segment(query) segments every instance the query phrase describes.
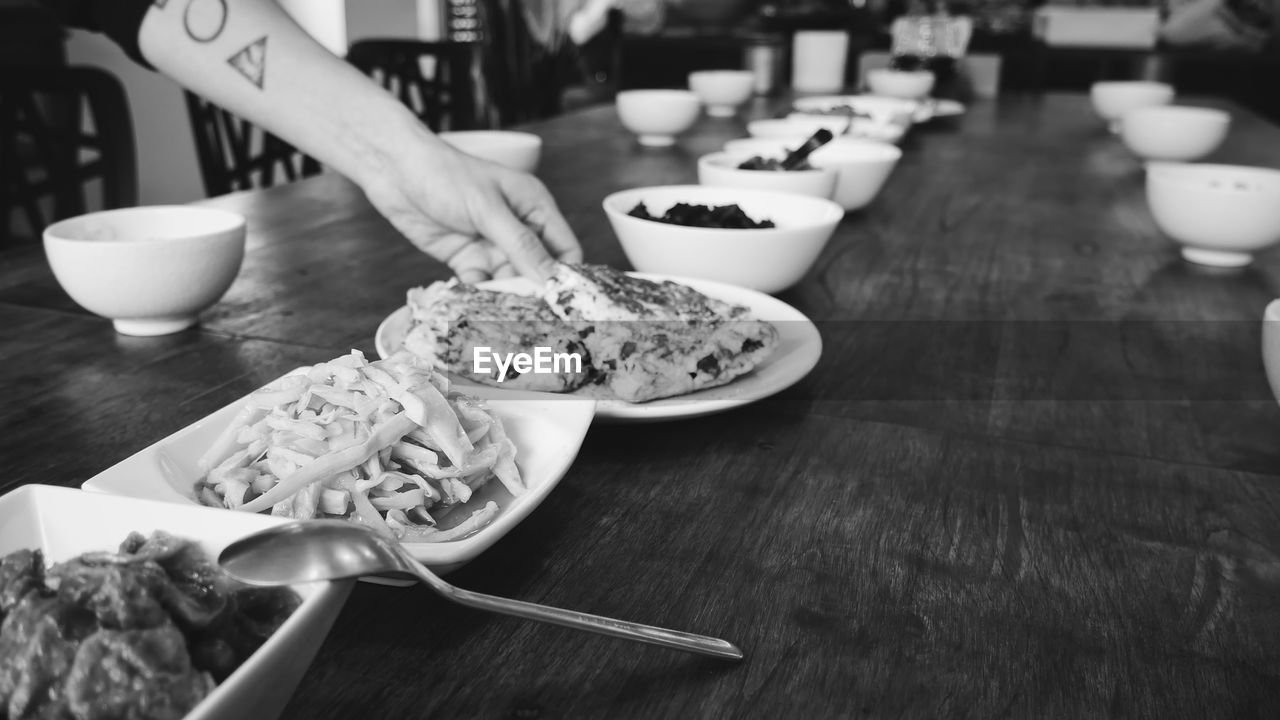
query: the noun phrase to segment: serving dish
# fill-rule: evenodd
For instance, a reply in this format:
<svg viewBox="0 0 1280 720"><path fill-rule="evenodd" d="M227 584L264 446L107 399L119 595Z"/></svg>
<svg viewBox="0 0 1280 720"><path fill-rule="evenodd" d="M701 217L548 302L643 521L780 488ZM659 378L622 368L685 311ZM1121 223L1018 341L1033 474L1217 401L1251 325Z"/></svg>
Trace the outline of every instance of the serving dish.
<svg viewBox="0 0 1280 720"><path fill-rule="evenodd" d="M556 398L590 397L596 400L595 417L608 422L654 422L703 416L726 411L771 396L799 382L816 364L822 353L822 340L815 325L803 314L789 305L766 294L740 287L703 280L632 272L637 277L683 283L714 299L745 306L759 319L774 323L779 335L778 349L750 373L722 386L710 388L685 395L636 404L601 395L590 388ZM400 348L411 326L410 309L406 306L393 311L380 325L375 335L375 345L379 356L386 357ZM490 290L534 295L540 287L532 281L522 277L482 282L478 287ZM497 398L513 391L485 386L477 395ZM471 389L482 387L456 378L457 386Z"/></svg>
<svg viewBox="0 0 1280 720"><path fill-rule="evenodd" d="M1136 80L1134 81L1104 81L1094 83L1090 89L1090 101L1097 115L1108 124L1109 130L1113 133L1119 133L1121 119L1126 112L1144 107L1166 105L1170 104L1175 96L1175 89L1170 84L1148 81Z"/></svg>
<svg viewBox="0 0 1280 720"><path fill-rule="evenodd" d="M791 170L761 170L741 168L742 163L756 156L750 153L717 152L701 156L697 164L699 183L704 185L766 190L792 193L827 199L831 198L836 187L837 173L833 169L808 167Z"/></svg>
<svg viewBox="0 0 1280 720"><path fill-rule="evenodd" d="M174 334L198 323L198 315L219 301L237 278L245 254L246 218L236 213L214 208L175 205L134 207L97 211L56 222L43 230L43 245L50 267L59 284L76 303L95 314L111 319L117 332L127 335L150 336Z"/></svg>
<svg viewBox="0 0 1280 720"><path fill-rule="evenodd" d="M831 198L847 211L855 211L868 205L878 194L893 171L902 155L901 149L895 145L861 138L839 137L813 151L808 160L813 167L835 170L838 177ZM751 156L782 157L803 142L793 139L743 138L727 141L723 149L726 153Z"/></svg>
<svg viewBox="0 0 1280 720"><path fill-rule="evenodd" d="M930 102L872 95L821 95L798 98L793 101L792 107L797 113L816 114L828 113L842 107L847 107L858 113L869 116L880 122L892 122L903 118L917 123L926 121L932 117Z"/></svg>
<svg viewBox="0 0 1280 720"><path fill-rule="evenodd" d="M184 506L143 499L104 496L66 488L27 484L0 497L0 556L25 548L41 548L47 563L64 561L90 551L115 551L131 532L151 533L157 529L197 542L204 552L215 558L225 546L242 537L286 521L282 518L224 511L196 506ZM310 583L293 587L304 601L255 653L187 714L184 720L236 720L249 717L267 720L277 717L288 701L331 626L352 587L352 581Z"/></svg>
<svg viewBox="0 0 1280 720"><path fill-rule="evenodd" d="M696 94L687 90L661 89L623 90L617 94L615 104L620 121L624 127L637 136L639 144L650 147L666 147L674 144L677 136L690 129L696 122L701 112L701 102Z"/></svg>
<svg viewBox="0 0 1280 720"><path fill-rule="evenodd" d="M1261 333L1261 346L1264 369L1274 397L1280 402L1280 299L1273 300L1265 307Z"/></svg>
<svg viewBox="0 0 1280 720"><path fill-rule="evenodd" d="M1231 121L1229 113L1217 109L1186 106L1164 105L1136 109L1125 113L1120 120L1120 134L1125 145L1139 158L1152 161L1188 162L1200 159L1216 150L1226 137Z"/></svg>
<svg viewBox="0 0 1280 720"><path fill-rule="evenodd" d="M933 72L926 70L900 70L892 68L877 68L867 71L865 79L869 89L875 95L917 100L927 98L934 88L936 77Z"/></svg>
<svg viewBox="0 0 1280 720"><path fill-rule="evenodd" d="M632 188L609 194L601 204L630 265L638 272L710 280L772 294L791 288L805 277L830 241L845 212L840 204L829 199L773 190L707 185L671 185ZM716 207L736 206L751 220L773 222L772 227L750 228L694 227L669 223L658 223L631 214L639 205L658 218L680 203Z"/></svg>
<svg viewBox="0 0 1280 720"><path fill-rule="evenodd" d="M500 483L492 480L474 492L470 500L437 519L442 529L451 527L470 517L471 511L493 500L501 509L494 520L471 535L449 541L432 543L404 543L411 556L440 572L449 572L471 560L506 534L545 499L575 459L594 413L594 400L587 398L501 390L477 386L466 389L469 394L487 399L517 448L516 460L528 490L518 497L511 496ZM83 483L83 489L96 492L198 506L194 489L200 475L196 462L218 435L233 419L244 401L238 401L140 451ZM233 516L248 515L237 511L214 509Z"/></svg>
<svg viewBox="0 0 1280 720"><path fill-rule="evenodd" d="M1280 243L1280 170L1262 167L1193 163L1148 162L1146 166L1146 197L1155 223L1161 231L1181 247L1181 254L1188 262L1216 267L1242 267L1251 264L1255 253Z"/></svg>
<svg viewBox="0 0 1280 720"><path fill-rule="evenodd" d="M732 117L736 114L738 107L750 99L754 91L755 74L748 70L707 70L691 72L688 79L689 89L694 92L705 106L710 117L725 118Z"/></svg>

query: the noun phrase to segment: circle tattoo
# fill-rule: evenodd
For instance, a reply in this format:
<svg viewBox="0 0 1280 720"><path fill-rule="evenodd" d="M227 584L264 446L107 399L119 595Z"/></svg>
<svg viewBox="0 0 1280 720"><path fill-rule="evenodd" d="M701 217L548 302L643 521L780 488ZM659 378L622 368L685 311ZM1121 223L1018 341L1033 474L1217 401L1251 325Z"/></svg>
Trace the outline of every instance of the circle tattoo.
<svg viewBox="0 0 1280 720"><path fill-rule="evenodd" d="M193 40L203 43L211 42L221 34L226 25L228 10L225 0L190 0L184 14L184 25L187 33Z"/></svg>

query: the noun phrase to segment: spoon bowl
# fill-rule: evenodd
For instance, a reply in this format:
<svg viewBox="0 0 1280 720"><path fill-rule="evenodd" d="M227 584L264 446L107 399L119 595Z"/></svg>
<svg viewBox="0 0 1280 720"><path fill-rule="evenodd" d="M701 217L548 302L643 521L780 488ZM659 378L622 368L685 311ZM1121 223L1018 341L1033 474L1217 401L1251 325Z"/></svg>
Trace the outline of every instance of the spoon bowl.
<svg viewBox="0 0 1280 720"><path fill-rule="evenodd" d="M739 660L744 656L739 648L724 640L473 592L453 586L416 561L397 544L363 525L342 520L319 520L287 523L250 535L227 546L217 559L224 571L236 579L255 585L279 585L390 574L409 574L449 600L475 608L724 659Z"/></svg>

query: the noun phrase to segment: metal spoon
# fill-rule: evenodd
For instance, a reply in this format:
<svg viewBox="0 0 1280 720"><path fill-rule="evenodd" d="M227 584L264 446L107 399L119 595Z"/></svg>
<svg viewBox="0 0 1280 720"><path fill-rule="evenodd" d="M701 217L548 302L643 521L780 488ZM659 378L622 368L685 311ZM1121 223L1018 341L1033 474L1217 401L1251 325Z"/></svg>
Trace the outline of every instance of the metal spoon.
<svg viewBox="0 0 1280 720"><path fill-rule="evenodd" d="M398 544L385 539L363 525L341 520L293 521L250 535L227 546L217 560L228 575L247 583L257 585L280 585L393 573L413 575L441 595L462 605L597 633L726 659L739 660L744 656L738 647L724 640L473 592L449 584L415 560Z"/></svg>

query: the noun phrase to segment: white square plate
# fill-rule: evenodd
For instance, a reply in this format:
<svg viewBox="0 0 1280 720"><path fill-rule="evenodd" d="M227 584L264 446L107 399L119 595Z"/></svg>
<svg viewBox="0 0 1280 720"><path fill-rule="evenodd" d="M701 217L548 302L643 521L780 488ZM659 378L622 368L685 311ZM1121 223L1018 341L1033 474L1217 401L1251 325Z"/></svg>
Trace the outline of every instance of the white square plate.
<svg viewBox="0 0 1280 720"><path fill-rule="evenodd" d="M593 417L595 404L591 399L527 392L496 391L469 387L464 392L486 399L517 448L516 461L528 490L518 497L512 497L498 481L489 482L476 491L468 502L458 506L441 521L441 528L460 522L490 500L498 504L499 514L489 525L468 536L447 542L403 544L414 558L440 572L448 572L469 561L497 541L541 503L573 463ZM160 441L88 480L81 487L90 491L199 506L194 490L199 476L197 460L238 412L243 400L230 405Z"/></svg>
<svg viewBox="0 0 1280 720"><path fill-rule="evenodd" d="M46 563L61 562L90 551L116 551L131 531L146 534L159 530L197 542L206 553L215 558L228 543L286 521L282 518L94 494L66 488L30 484L0 496L0 556L22 549L42 549ZM293 586L305 601L265 643L186 716L185 720L233 720L251 717L266 720L277 717L288 701L336 617L351 588L351 580Z"/></svg>

